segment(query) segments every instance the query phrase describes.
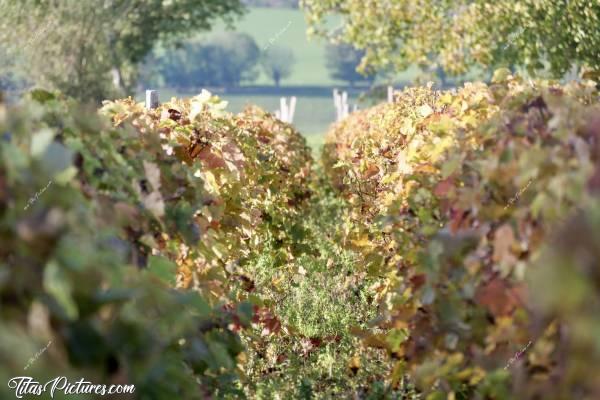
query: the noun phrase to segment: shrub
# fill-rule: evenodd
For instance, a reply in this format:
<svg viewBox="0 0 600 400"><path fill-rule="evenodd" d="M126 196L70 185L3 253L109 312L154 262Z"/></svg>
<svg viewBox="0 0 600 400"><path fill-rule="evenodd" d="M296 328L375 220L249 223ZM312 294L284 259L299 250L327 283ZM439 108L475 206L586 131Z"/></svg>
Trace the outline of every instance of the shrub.
<svg viewBox="0 0 600 400"><path fill-rule="evenodd" d="M16 376L30 375L42 383L58 376L67 376L72 383L82 376L95 384L134 383L136 396L143 398L204 398L212 392L229 391L235 378L235 358L242 350L241 341L227 325L247 322L251 316L243 305L231 307L230 311L214 310L199 293L174 291L170 286L176 265L162 254L139 249L153 239L151 226L161 223L152 217L146 207L129 201L135 194L134 188L145 175L136 175L133 166L145 164L150 180L148 186L154 191L153 169L144 141L123 130L113 129L98 114L55 99L50 93L36 92L33 96L43 102L31 101L10 108L0 103L0 283L0 342L1 376L4 383ZM121 174L106 175L101 169L104 162L120 167ZM94 142L89 151L76 155L78 144ZM3 386L3 398L13 397L15 391ZM39 358L27 360L42 348L48 348ZM149 267L141 272L131 261ZM178 232L182 236L188 235L184 224ZM117 143L133 146L126 149L116 147Z"/></svg>
<svg viewBox="0 0 600 400"><path fill-rule="evenodd" d="M31 363L36 379L56 376L58 364L62 373L72 378L81 375L95 383L133 383L140 398L205 398L212 395L243 395L236 389L238 356L244 350L237 331L249 325L254 311L248 302L230 296L229 288L240 276L245 263L274 240L282 240L283 230L308 196L304 183L310 168L310 152L301 136L289 126L254 107L235 117L223 111L224 104L207 93L189 100L174 100L150 112L130 99L106 103L101 112L110 116L115 126L104 116L48 92L34 91L31 100L18 107L0 106L0 241L0 294L3 377L20 376L28 358L52 339L46 358ZM173 290L176 285L194 291Z"/></svg>
<svg viewBox="0 0 600 400"><path fill-rule="evenodd" d="M365 340L384 348L396 358L392 382L408 369L420 388L435 398L454 391L458 398L509 398L510 389L520 398L558 398L562 396L594 399L598 391L590 374L581 372L582 362L598 365L597 353L585 353L569 337L566 341L579 350L577 360L568 358L561 333L575 317L566 317L555 301L546 303L544 316L553 315L555 319L543 319L527 294L540 290L535 283L525 284L525 275L546 267L536 266L546 244L561 222L577 206L584 206L594 200L589 188L597 184L593 174L597 166L598 98L594 82L575 83L562 87L550 81L527 82L499 69L491 85L469 84L455 92L439 92L426 88L409 89L397 94L396 103L357 112L331 129L323 156L329 176L351 205L347 213L347 239L363 256L374 276L388 276L386 287L380 291L381 313L379 326L387 330L385 335L361 332ZM532 345L522 356L526 367L503 367L530 341ZM597 320L587 314L578 321L597 324ZM557 284L563 275L555 274L545 278ZM564 265L552 267L566 275ZM582 305L579 296L569 306ZM588 286L582 293L593 293ZM548 299L559 299L546 292Z"/></svg>
<svg viewBox="0 0 600 400"><path fill-rule="evenodd" d="M158 142L166 150L154 152L160 167L162 191L156 198L165 203L165 217L176 219L165 226L191 225L187 241L171 246L166 245L166 250L179 251L179 245L185 245L185 251L180 251L179 268L179 286L199 289L198 276L211 276L205 288L212 293L226 294L227 275L240 275L244 263L253 256L261 253L266 242L272 238L283 241L285 228L310 194L306 189L311 160L310 151L303 138L288 125L257 108L249 108L235 117L223 112L224 103L204 92L200 96L187 100L173 100L149 111L131 99L105 103L102 111L111 117L116 126L130 121L142 137ZM141 197L146 204L155 200L152 190ZM126 159L134 159L136 150L132 148ZM122 167L114 163L115 173L120 173ZM137 168L140 172L146 167L139 163Z"/></svg>

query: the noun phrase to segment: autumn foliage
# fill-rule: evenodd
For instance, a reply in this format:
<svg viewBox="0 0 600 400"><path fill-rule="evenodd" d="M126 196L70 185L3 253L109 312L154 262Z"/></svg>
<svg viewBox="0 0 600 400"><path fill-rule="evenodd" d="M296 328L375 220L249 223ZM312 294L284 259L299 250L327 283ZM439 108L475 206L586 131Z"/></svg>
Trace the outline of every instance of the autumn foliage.
<svg viewBox="0 0 600 400"><path fill-rule="evenodd" d="M256 310L250 303L229 297L229 285L236 281L237 269L271 237L278 237L281 228L302 206L309 194L304 186L312 158L303 138L290 127L255 107L237 116L224 112L222 102L206 93L189 100L174 100L151 112L131 99L106 103L99 114L59 95L37 90L19 105L0 104L0 283L1 319L0 376L4 381L21 374L28 359L51 340L47 353L33 364L28 372L44 383L58 374L82 376L94 382L135 384L138 398L199 398L236 393L237 357L243 350L238 331L255 321L269 325L269 310ZM0 392L5 398L15 394L5 387ZM179 286L196 290L174 290L179 276Z"/></svg>
<svg viewBox="0 0 600 400"><path fill-rule="evenodd" d="M391 398L430 399L598 399L600 300L598 258L600 254L600 106L594 81L565 84L543 80L529 81L499 69L490 84L471 83L453 91L436 91L432 86L409 88L395 94L395 102L356 112L333 126L327 137L320 165L314 166L304 139L291 126L252 106L236 116L225 111L225 103L206 92L189 99L173 99L150 111L132 99L105 102L99 113L48 91L33 91L19 106L0 105L0 379L14 377L40 348L53 343L29 368L41 380L50 379L58 370L99 382L136 384L140 398Z"/></svg>
<svg viewBox="0 0 600 400"><path fill-rule="evenodd" d="M408 371L428 399L597 398L600 393L594 374L600 362L598 345L585 330L598 328L598 265L581 254L597 254L597 197L600 162L598 150L600 108L594 82L571 83L565 86L546 81L527 81L499 69L491 84L468 84L455 91L439 92L428 87L411 88L395 94L395 102L356 112L330 129L323 154L324 168L337 189L349 204L344 225L346 242L359 253L373 276L386 276L386 283L378 289L379 313L370 330L358 332L364 343L386 348L394 365L392 384ZM521 356L522 362L503 368L530 340L532 344ZM572 255L568 249L577 243L583 249L579 255ZM576 209L580 209L579 217L572 217ZM584 235L581 241L571 235Z"/></svg>
<svg viewBox="0 0 600 400"><path fill-rule="evenodd" d="M225 295L229 274L235 275L247 259L262 252L266 241L271 238L283 239L283 231L310 195L307 185L311 163L310 150L303 139L293 128L258 108L249 108L235 116L223 110L226 103L204 91L200 96L184 100L172 100L153 110L146 110L142 104L129 99L105 103L102 112L110 116L115 124L119 126L130 123L140 135L141 140L158 142L164 151L153 153L153 164L143 164L150 187L141 197L146 209L165 222L166 228L185 226L187 235L171 235L164 229L155 246L165 252L172 251L171 259L177 259L179 286ZM199 276L211 277L203 283Z"/></svg>

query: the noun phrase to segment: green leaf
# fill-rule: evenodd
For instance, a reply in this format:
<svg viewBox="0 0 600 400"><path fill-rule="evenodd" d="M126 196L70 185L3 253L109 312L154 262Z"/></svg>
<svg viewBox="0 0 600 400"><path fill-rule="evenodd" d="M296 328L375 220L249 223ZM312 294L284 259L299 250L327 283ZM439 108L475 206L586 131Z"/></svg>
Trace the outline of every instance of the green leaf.
<svg viewBox="0 0 600 400"><path fill-rule="evenodd" d="M29 94L30 98L39 103L43 104L49 101L56 99L56 95L54 93L41 89L34 89L29 92Z"/></svg>
<svg viewBox="0 0 600 400"><path fill-rule="evenodd" d="M148 272L157 277L161 280L167 284L171 286L175 284L175 279L177 266L171 261L164 257L160 256L151 255L149 258L148 267Z"/></svg>
<svg viewBox="0 0 600 400"><path fill-rule="evenodd" d="M72 172L65 172L65 176L60 174L72 165L73 152L58 142L52 142L45 150L42 159L42 167L47 174L51 176L61 177L63 184Z"/></svg>
<svg viewBox="0 0 600 400"><path fill-rule="evenodd" d="M494 72L492 80L493 83L498 83L506 81L507 77L511 75L511 71L507 68L501 68L494 71Z"/></svg>
<svg viewBox="0 0 600 400"><path fill-rule="evenodd" d="M251 321L253 314L253 307L251 303L247 302L244 302L238 305L238 315L240 319L240 321L244 324L249 324Z"/></svg>
<svg viewBox="0 0 600 400"><path fill-rule="evenodd" d="M31 155L34 157L38 157L43 154L53 140L55 135L55 131L47 128L43 128L33 135L31 142Z"/></svg>
<svg viewBox="0 0 600 400"><path fill-rule="evenodd" d="M228 369L234 367L234 364L229 353L228 352L226 347L222 344L218 342L209 342L208 345L211 354L213 355L217 368L223 367Z"/></svg>
<svg viewBox="0 0 600 400"><path fill-rule="evenodd" d="M395 352L399 350L402 344L408 337L407 331L404 329L393 329L389 331L386 337L386 342L389 346L391 351Z"/></svg>
<svg viewBox="0 0 600 400"><path fill-rule="evenodd" d="M442 179L446 179L447 178L454 173L461 164L462 160L459 156L455 156L457 157L452 157L446 162L442 165L441 169Z"/></svg>
<svg viewBox="0 0 600 400"><path fill-rule="evenodd" d="M78 170L73 166L71 166L54 175L53 181L61 185L64 185L71 181L77 174Z"/></svg>
<svg viewBox="0 0 600 400"><path fill-rule="evenodd" d="M212 309L206 300L197 292L192 291L183 293L181 298L182 302L186 304L188 309L194 316L201 317L205 317L209 315L212 311Z"/></svg>
<svg viewBox="0 0 600 400"><path fill-rule="evenodd" d="M44 271L44 288L57 302L63 309L69 319L76 319L78 316L78 308L72 297L72 290L71 281L69 278L55 261L51 261L46 267Z"/></svg>

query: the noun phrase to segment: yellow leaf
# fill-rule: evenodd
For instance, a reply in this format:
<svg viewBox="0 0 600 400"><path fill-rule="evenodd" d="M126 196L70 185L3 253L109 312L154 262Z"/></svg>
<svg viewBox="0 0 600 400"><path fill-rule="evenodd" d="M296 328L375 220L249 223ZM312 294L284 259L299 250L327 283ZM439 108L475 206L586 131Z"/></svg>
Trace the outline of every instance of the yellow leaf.
<svg viewBox="0 0 600 400"><path fill-rule="evenodd" d="M368 247L372 246L372 242L369 240L367 236L364 236L359 239L351 241L355 246L362 247Z"/></svg>
<svg viewBox="0 0 600 400"><path fill-rule="evenodd" d="M420 106L418 109L418 111L421 116L425 118L432 114L433 113L433 109L428 105L427 104Z"/></svg>

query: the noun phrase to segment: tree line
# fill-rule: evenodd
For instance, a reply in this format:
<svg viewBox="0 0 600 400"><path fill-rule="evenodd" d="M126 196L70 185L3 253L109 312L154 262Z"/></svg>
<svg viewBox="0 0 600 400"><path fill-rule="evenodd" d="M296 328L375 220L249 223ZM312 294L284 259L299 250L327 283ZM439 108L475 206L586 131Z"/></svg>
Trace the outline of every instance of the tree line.
<svg viewBox="0 0 600 400"><path fill-rule="evenodd" d="M142 68L142 80L146 86L167 87L182 89L205 87L220 87L235 88L242 84L255 82L261 70L278 88L282 81L291 76L296 60L292 49L276 44L260 49L254 39L246 33L232 32L224 32L205 39L188 40L177 48L165 49L160 47L150 55ZM340 45L329 45L327 51L327 65L331 78L347 82L352 86L358 82L372 82L373 76L364 76L355 71L364 53L346 44Z"/></svg>
<svg viewBox="0 0 600 400"><path fill-rule="evenodd" d="M98 101L134 93L142 86L165 86L177 88L216 87L235 87L255 81L261 70L278 86L292 74L295 58L292 49L276 45L261 50L251 36L243 33L227 32L206 38L197 36L198 32L211 30L217 20L224 20L229 27L245 10L239 0L214 1L176 0L167 3L148 0L102 0L98 2L82 2L74 0L62 0L58 2L27 0L20 1L0 0L0 90L18 93L24 89L37 86L55 89L77 99ZM354 71L363 53L343 45L328 51L328 64L332 77L352 83L366 79Z"/></svg>

